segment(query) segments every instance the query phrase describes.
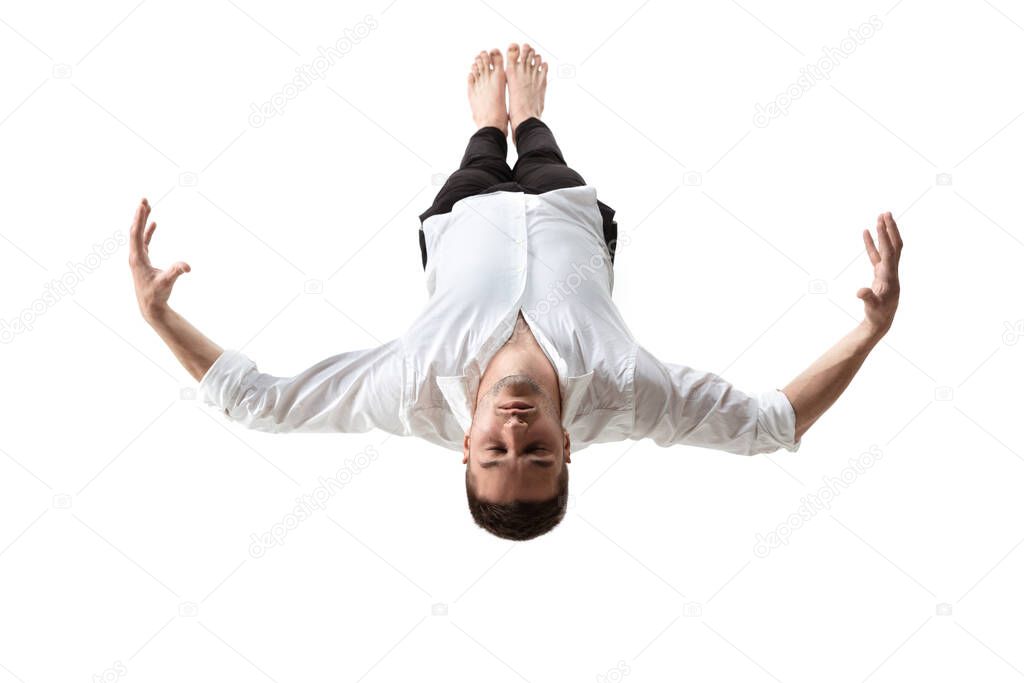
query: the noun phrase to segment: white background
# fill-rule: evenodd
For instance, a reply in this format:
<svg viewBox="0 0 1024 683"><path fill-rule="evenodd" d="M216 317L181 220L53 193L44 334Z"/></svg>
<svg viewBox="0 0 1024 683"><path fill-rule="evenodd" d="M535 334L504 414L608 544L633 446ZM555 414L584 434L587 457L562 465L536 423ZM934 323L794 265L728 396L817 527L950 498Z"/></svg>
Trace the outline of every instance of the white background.
<svg viewBox="0 0 1024 683"><path fill-rule="evenodd" d="M1019 680L1023 676L1024 468L1020 384L1024 355L1022 182L1024 10L1008 0L936 3L700 3L412 2L309 3L128 1L103 3L3 3L0 7L0 317L9 324L105 239L123 235L142 195L155 206L154 262L189 261L172 304L223 347L244 349L267 372L287 376L339 351L371 346L399 335L426 300L416 236L418 219L473 133L464 81L476 51L530 41L552 65L545 117L572 164L619 214L616 299L638 339L664 359L718 372L747 392L781 387L854 326L862 311L854 292L871 281L859 231L892 209L904 235L902 304L894 326L835 407L806 434L801 451L750 457L640 442L596 446L577 454L571 467L572 508L557 530L528 544L501 541L474 527L465 506L461 457L423 442L381 435L269 435L241 430L188 397L195 384L137 313L124 246L102 260L67 295L36 309L30 330L5 335L0 360L0 681L379 681L419 679L514 681L722 680L785 681ZM249 125L250 107L278 94L294 73L369 16L377 27L262 127ZM380 456L259 559L249 554L251 537L281 524L296 502L371 445ZM809 82L782 117L755 126L756 105L770 102L874 14L882 27L838 61L829 79ZM882 456L808 520L790 520L802 502L874 445ZM791 532L787 543L759 557L756 538L782 526Z"/></svg>

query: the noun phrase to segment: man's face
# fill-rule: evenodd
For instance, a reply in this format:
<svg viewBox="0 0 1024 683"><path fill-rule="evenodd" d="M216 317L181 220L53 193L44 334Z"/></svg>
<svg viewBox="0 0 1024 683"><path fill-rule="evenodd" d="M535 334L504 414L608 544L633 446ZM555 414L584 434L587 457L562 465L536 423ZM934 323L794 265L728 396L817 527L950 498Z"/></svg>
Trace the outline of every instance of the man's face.
<svg viewBox="0 0 1024 683"><path fill-rule="evenodd" d="M464 439L464 463L468 463L477 496L489 502L497 503L543 501L555 495L560 471L570 460L569 434L562 428L559 404L537 382L525 375L511 375L501 379L479 396L470 431Z"/></svg>

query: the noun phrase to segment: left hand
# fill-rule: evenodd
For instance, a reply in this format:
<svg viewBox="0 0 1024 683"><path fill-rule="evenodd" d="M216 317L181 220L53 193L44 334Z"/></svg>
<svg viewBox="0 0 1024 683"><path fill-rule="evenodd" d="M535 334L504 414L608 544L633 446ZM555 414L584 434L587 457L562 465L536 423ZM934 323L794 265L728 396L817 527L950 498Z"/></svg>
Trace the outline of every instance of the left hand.
<svg viewBox="0 0 1024 683"><path fill-rule="evenodd" d="M877 249L869 230L865 229L863 235L866 250L874 269L874 279L871 288L864 287L858 290L857 297L864 300L865 322L874 334L884 335L892 324L898 304L900 291L898 275L898 265L903 243L902 238L890 211L878 216L876 227L878 243Z"/></svg>

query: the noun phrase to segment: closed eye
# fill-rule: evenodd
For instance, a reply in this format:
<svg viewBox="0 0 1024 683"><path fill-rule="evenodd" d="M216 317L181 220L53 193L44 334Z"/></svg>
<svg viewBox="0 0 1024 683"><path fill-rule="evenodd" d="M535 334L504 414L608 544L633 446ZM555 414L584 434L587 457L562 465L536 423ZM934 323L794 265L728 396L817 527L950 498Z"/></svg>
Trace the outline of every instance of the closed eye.
<svg viewBox="0 0 1024 683"><path fill-rule="evenodd" d="M548 451L544 446L536 445L532 445L523 451L526 453L542 453ZM487 452L503 453L507 452L505 448L496 446L492 446L485 449Z"/></svg>
<svg viewBox="0 0 1024 683"><path fill-rule="evenodd" d="M531 460L529 464L539 467L546 468L550 468L554 466L554 462L547 460ZM501 466L504 462L501 460L490 460L492 461L481 462L479 467L487 469Z"/></svg>

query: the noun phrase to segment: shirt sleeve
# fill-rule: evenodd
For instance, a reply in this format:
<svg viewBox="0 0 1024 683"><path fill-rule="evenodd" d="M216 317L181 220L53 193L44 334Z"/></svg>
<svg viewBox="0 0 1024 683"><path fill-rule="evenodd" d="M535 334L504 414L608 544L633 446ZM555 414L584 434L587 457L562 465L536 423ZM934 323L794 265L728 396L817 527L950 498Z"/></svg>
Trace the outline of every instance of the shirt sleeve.
<svg viewBox="0 0 1024 683"><path fill-rule="evenodd" d="M746 455L771 452L781 449L796 453L801 443L795 439L795 411L785 394L778 389L751 394L744 393L716 374L681 365L662 362L639 346L634 376L636 409L633 439L650 438L661 446L684 444Z"/></svg>
<svg viewBox="0 0 1024 683"><path fill-rule="evenodd" d="M255 362L237 350L224 350L199 383L199 395L204 403L216 407L230 419L252 429L269 432L364 432L374 428L403 436L406 432L400 410L403 384L403 360L396 340L378 347L343 353L327 358L292 377L279 377L259 372Z"/></svg>

